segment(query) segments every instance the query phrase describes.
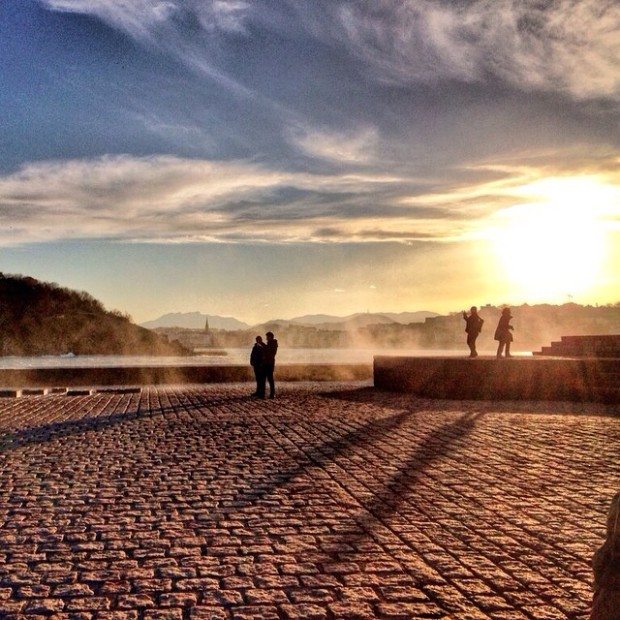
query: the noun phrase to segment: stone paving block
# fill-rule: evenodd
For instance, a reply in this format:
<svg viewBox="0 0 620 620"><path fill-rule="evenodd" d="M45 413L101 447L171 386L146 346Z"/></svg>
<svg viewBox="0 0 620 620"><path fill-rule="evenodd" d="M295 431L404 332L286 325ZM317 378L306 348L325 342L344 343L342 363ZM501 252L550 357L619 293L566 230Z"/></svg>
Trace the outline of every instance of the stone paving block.
<svg viewBox="0 0 620 620"><path fill-rule="evenodd" d="M298 605L282 605L280 609L283 615L286 620L326 620L328 616L328 613L326 609L317 605L309 604L300 604Z"/></svg>
<svg viewBox="0 0 620 620"><path fill-rule="evenodd" d="M121 620L285 619L426 618L521 620L586 618L592 600L590 557L603 541L607 508L620 475L620 420L613 408L600 404L438 401L378 392L356 384L285 384L274 401L255 401L247 396L248 385L164 387L0 400L0 619Z"/></svg>

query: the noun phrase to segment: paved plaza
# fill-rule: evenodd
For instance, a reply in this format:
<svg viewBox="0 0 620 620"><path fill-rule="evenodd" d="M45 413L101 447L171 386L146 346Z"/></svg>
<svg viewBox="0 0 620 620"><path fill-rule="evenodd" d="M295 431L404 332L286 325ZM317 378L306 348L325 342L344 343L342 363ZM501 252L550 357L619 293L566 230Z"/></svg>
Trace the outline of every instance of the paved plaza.
<svg viewBox="0 0 620 620"><path fill-rule="evenodd" d="M620 483L620 421L611 406L562 403L438 401L376 391L362 384L304 384L285 384L275 400L256 401L248 397L249 385L143 389L142 394L57 395L0 400L0 618L47 618L91 620L137 620L383 618L524 619L587 618L591 597L591 554L603 542L606 510Z"/></svg>

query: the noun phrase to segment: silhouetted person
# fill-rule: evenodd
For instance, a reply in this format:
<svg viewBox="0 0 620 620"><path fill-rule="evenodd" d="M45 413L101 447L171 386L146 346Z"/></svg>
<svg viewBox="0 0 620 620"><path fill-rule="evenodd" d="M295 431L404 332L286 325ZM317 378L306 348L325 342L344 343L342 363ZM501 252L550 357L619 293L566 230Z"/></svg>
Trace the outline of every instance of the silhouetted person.
<svg viewBox="0 0 620 620"><path fill-rule="evenodd" d="M467 333L467 344L470 349L470 357L477 357L478 355L476 348L476 340L482 328L484 321L478 314L477 307L472 306L470 310L470 316L463 310L463 318L466 322L465 332Z"/></svg>
<svg viewBox="0 0 620 620"><path fill-rule="evenodd" d="M511 332L514 328L510 323L512 316L510 312L510 308L504 308L501 315L495 334L494 339L498 341L497 357L500 358L505 347L505 357L511 357L510 350L510 345L513 340L513 336Z"/></svg>
<svg viewBox="0 0 620 620"><path fill-rule="evenodd" d="M275 395L274 371L275 363L275 359L278 347L278 343L272 332L266 332L266 338L267 340L264 351L264 366L265 380L269 383L270 391L269 397L274 399ZM263 384L263 391L264 389L264 382Z"/></svg>
<svg viewBox="0 0 620 620"><path fill-rule="evenodd" d="M261 398L265 398L265 372L264 368L265 346L261 336L256 336L255 343L252 349L250 357L250 363L253 368L256 380L256 389L254 396Z"/></svg>

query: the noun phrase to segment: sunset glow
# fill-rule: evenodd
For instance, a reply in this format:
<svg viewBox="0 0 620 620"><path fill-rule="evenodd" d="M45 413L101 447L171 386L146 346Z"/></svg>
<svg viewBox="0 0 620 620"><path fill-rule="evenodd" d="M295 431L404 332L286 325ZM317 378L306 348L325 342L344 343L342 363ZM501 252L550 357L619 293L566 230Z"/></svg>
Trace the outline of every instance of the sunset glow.
<svg viewBox="0 0 620 620"><path fill-rule="evenodd" d="M497 225L492 231L495 252L500 260L499 278L506 277L524 299L535 301L561 302L588 291L600 284L599 279L605 261L609 258L610 232L614 225L614 218L619 216L620 187L601 182L595 177L545 178L522 187L519 193L533 201L502 209L497 214Z"/></svg>
<svg viewBox="0 0 620 620"><path fill-rule="evenodd" d="M206 312L254 322L317 313L391 312L425 309L446 312L485 303L566 302L614 304L620 295L620 46L620 5L592 0L577 3L383 0L379 3L338 0L237 1L2 0L0 14L0 271L31 276L87 292L142 322L167 312Z"/></svg>

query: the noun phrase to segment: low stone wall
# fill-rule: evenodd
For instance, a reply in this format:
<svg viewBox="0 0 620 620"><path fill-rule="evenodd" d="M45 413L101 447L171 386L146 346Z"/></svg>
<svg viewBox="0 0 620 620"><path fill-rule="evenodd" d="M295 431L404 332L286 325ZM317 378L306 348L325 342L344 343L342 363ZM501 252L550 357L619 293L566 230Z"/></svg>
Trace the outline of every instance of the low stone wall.
<svg viewBox="0 0 620 620"><path fill-rule="evenodd" d="M141 385L201 383L225 383L254 381L254 374L250 366L152 366L148 367L68 368L0 370L0 387L9 388L71 386ZM277 381L350 381L367 380L372 377L372 366L364 364L289 364L276 366L275 376Z"/></svg>
<svg viewBox="0 0 620 620"><path fill-rule="evenodd" d="M551 359L520 357L508 359L482 358L438 358L375 356L374 361L374 386L384 390L408 392L425 397L455 399L556 400L620 402L620 359Z"/></svg>

